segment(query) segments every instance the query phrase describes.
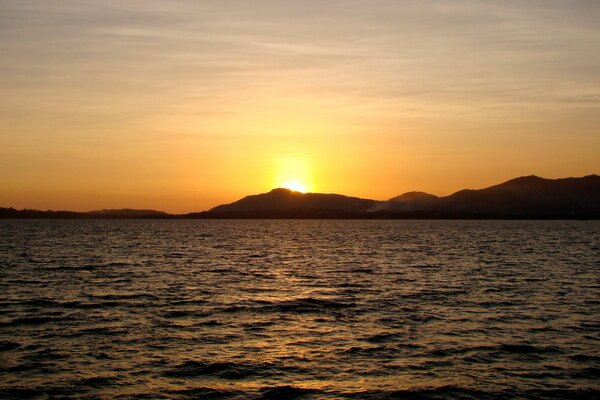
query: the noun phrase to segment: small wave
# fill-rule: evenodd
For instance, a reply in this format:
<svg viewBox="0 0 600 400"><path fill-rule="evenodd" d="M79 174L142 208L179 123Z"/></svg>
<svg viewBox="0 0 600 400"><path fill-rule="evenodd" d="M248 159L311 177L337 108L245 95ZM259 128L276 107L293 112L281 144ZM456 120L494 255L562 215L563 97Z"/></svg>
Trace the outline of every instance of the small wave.
<svg viewBox="0 0 600 400"><path fill-rule="evenodd" d="M398 333L379 333L381 334L376 334L368 337L364 339L365 341L373 343L383 343L388 342L397 338L400 336Z"/></svg>
<svg viewBox="0 0 600 400"><path fill-rule="evenodd" d="M589 322L585 321L587 322L582 322L580 325L580 327L584 329L591 328L597 330L595 329L600 329L600 322Z"/></svg>
<svg viewBox="0 0 600 400"><path fill-rule="evenodd" d="M7 341L1 341L0 344L0 352L4 351L8 351L16 349L22 346L19 343Z"/></svg>
<svg viewBox="0 0 600 400"><path fill-rule="evenodd" d="M324 313L354 307L356 304L323 299L311 298L303 298L299 299L278 301L256 301L249 304L251 305L240 305L230 306L220 310L227 313L242 312L266 312L299 313L297 314L308 313Z"/></svg>
<svg viewBox="0 0 600 400"><path fill-rule="evenodd" d="M76 335L96 335L111 336L127 334L130 332L122 330L116 328L108 327L97 327L95 328L88 328L77 331Z"/></svg>
<svg viewBox="0 0 600 400"><path fill-rule="evenodd" d="M392 349L383 346L367 347L354 346L347 349L343 350L343 353L348 354L362 356L368 356L370 357L376 355L380 356L391 355L395 353Z"/></svg>
<svg viewBox="0 0 600 400"><path fill-rule="evenodd" d="M107 386L114 385L120 380L116 377L112 376L98 376L96 377L91 377L74 380L69 382L70 385L81 388L86 388L99 389Z"/></svg>
<svg viewBox="0 0 600 400"><path fill-rule="evenodd" d="M435 320L439 320L440 318L434 315L433 315L413 314L408 316L409 319L416 322L430 322Z"/></svg>
<svg viewBox="0 0 600 400"><path fill-rule="evenodd" d="M20 318L16 318L10 321L0 323L0 327L6 327L27 326L32 326L41 325L52 322L63 320L63 318L47 317L22 317Z"/></svg>
<svg viewBox="0 0 600 400"><path fill-rule="evenodd" d="M95 299L106 300L160 300L158 296L156 295L145 293L130 293L120 294L91 294L87 296Z"/></svg>
<svg viewBox="0 0 600 400"><path fill-rule="evenodd" d="M27 356L27 358L36 361L49 361L66 359L70 357L68 354L62 353L53 349L44 349L42 350L31 354Z"/></svg>
<svg viewBox="0 0 600 400"><path fill-rule="evenodd" d="M12 284L17 285L21 284L30 285L35 285L44 283L46 282L42 280L28 279L8 279L4 281L4 282L8 284ZM9 266L4 266L7 267Z"/></svg>
<svg viewBox="0 0 600 400"><path fill-rule="evenodd" d="M41 299L34 299L28 300L18 303L17 304L25 306L38 307L54 307L60 305L60 303L52 300L47 299L43 299L39 298Z"/></svg>
<svg viewBox="0 0 600 400"><path fill-rule="evenodd" d="M213 326L219 326L223 325L223 323L219 321L215 320L207 320L209 321L204 321L194 324L194 326L199 326L197 327L204 326L210 327Z"/></svg>
<svg viewBox="0 0 600 400"><path fill-rule="evenodd" d="M360 273L369 274L373 274L376 272L372 269L368 268L357 268L349 270L353 273Z"/></svg>
<svg viewBox="0 0 600 400"><path fill-rule="evenodd" d="M210 375L216 376L225 379L239 379L251 376L257 374L261 367L248 364L244 364L228 362L222 362L208 363L196 361L185 361L185 362L176 366L172 369L166 372L165 371L165 376L171 377L186 378Z"/></svg>
<svg viewBox="0 0 600 400"><path fill-rule="evenodd" d="M580 354L576 354L568 357L577 362L591 362L600 363L600 355Z"/></svg>
<svg viewBox="0 0 600 400"><path fill-rule="evenodd" d="M474 302L475 305L486 308L504 307L508 307L517 305L519 303L512 301L493 301L490 300L486 301Z"/></svg>
<svg viewBox="0 0 600 400"><path fill-rule="evenodd" d="M186 389L176 390L169 391L169 393L185 399L219 399L224 398L229 399L234 398L242 394L241 392L228 390L208 388L206 387L200 387L196 388L190 388Z"/></svg>
<svg viewBox="0 0 600 400"><path fill-rule="evenodd" d="M177 300L171 301L167 304L174 306L189 305L203 305L209 302L206 300L194 299L190 299L192 300ZM203 291L201 292L205 293L209 292Z"/></svg>
<svg viewBox="0 0 600 400"><path fill-rule="evenodd" d="M461 387L448 385L434 388L417 388L402 390L391 391L377 390L368 390L360 392L343 394L343 398L367 400L390 400L394 399L401 400L511 400L515 399L526 400L538 400L542 399L563 400L590 400L599 398L600 390L591 388L585 389L543 389L521 390L507 389L495 391L489 391L465 387Z"/></svg>
<svg viewBox="0 0 600 400"><path fill-rule="evenodd" d="M45 392L37 389L21 387L16 387L12 388L0 388L0 398L7 400L38 399L41 397L45 397Z"/></svg>
<svg viewBox="0 0 600 400"><path fill-rule="evenodd" d="M286 386L282 386L263 388L261 393L262 395L259 399L269 400L292 399L296 399L315 392L317 391L313 389L299 388L287 385Z"/></svg>
<svg viewBox="0 0 600 400"><path fill-rule="evenodd" d="M572 373L573 378L578 379L591 379L596 380L600 379L600 368L598 367L588 367L580 370L579 370L573 374Z"/></svg>
<svg viewBox="0 0 600 400"><path fill-rule="evenodd" d="M51 374L56 372L52 367L51 363L36 361L28 361L8 367L0 367L0 372L18 373L35 371L37 373Z"/></svg>
<svg viewBox="0 0 600 400"><path fill-rule="evenodd" d="M20 302L14 302L10 304L12 305L27 306L31 307L40 308L47 308L54 309L58 308L77 309L87 309L109 307L117 306L123 304L115 301L95 302L91 303L78 301L69 301L61 302L48 299L33 299Z"/></svg>
<svg viewBox="0 0 600 400"><path fill-rule="evenodd" d="M411 265L407 266L408 268L427 269L439 269L440 267L440 265L422 264L417 264L415 265Z"/></svg>
<svg viewBox="0 0 600 400"><path fill-rule="evenodd" d="M501 344L498 349L502 352L509 353L525 354L538 353L561 353L562 351L560 348L552 346L542 347L538 347L528 344Z"/></svg>
<svg viewBox="0 0 600 400"><path fill-rule="evenodd" d="M361 283L357 282L344 282L336 285L337 287L344 288L362 288L365 286Z"/></svg>
<svg viewBox="0 0 600 400"><path fill-rule="evenodd" d="M231 380L260 377L272 377L280 374L293 373L306 373L306 370L297 366L289 366L266 363L238 362L223 361L219 362L207 362L201 361L189 360L172 367L164 372L163 375L168 377L183 378L190 378L204 376L211 376Z"/></svg>
<svg viewBox="0 0 600 400"><path fill-rule="evenodd" d="M284 301L272 305L272 307L282 312L308 313L315 312L321 312L329 310L337 310L346 308L355 307L355 303L346 303L337 301L313 298L304 298L296 300Z"/></svg>
<svg viewBox="0 0 600 400"><path fill-rule="evenodd" d="M415 388L403 390L388 391L380 390L368 390L356 393L349 394L345 397L350 398L370 400L386 400L390 399L407 400L448 400L452 399L471 400L496 400L504 398L496 393L454 386L443 386L436 388Z"/></svg>
<svg viewBox="0 0 600 400"><path fill-rule="evenodd" d="M188 311L174 310L172 311L168 311L161 314L162 318L179 318L188 317L193 315L193 312Z"/></svg>
<svg viewBox="0 0 600 400"><path fill-rule="evenodd" d="M116 301L89 302L72 301L72 302L61 303L60 306L64 308L77 309L94 309L109 308L127 305L131 305L131 303L124 303Z"/></svg>

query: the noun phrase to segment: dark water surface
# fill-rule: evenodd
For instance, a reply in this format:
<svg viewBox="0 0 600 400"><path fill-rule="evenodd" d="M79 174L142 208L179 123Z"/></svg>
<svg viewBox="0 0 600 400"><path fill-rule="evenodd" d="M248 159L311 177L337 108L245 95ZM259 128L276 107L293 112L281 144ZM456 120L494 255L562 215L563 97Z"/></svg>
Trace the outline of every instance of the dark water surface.
<svg viewBox="0 0 600 400"><path fill-rule="evenodd" d="M177 399L181 398L222 399L575 399L600 398L600 222L586 221L100 221L0 221L0 398Z"/></svg>

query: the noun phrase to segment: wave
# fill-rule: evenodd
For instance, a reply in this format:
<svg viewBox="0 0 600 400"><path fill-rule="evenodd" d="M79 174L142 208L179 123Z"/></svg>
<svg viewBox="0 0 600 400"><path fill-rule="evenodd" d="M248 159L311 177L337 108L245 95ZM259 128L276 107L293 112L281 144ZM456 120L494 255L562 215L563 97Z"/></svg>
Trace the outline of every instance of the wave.
<svg viewBox="0 0 600 400"><path fill-rule="evenodd" d="M0 352L13 350L15 349L17 349L22 346L19 343L7 341L0 341Z"/></svg>
<svg viewBox="0 0 600 400"><path fill-rule="evenodd" d="M195 388L191 388L176 390L172 390L167 393L169 393L178 397L178 398L191 399L230 399L235 398L241 396L245 392L220 389L209 388L205 387L199 387ZM147 399L149 396L144 396L139 398Z"/></svg>
<svg viewBox="0 0 600 400"><path fill-rule="evenodd" d="M599 398L600 390L591 388L575 389L571 390L565 389L552 389L518 390L509 389L494 391L490 391L449 385L433 388L417 388L411 389L390 391L378 390L368 390L356 393L345 393L341 397L349 399L372 400L483 400L512 400L516 399L523 400L593 400Z"/></svg>
<svg viewBox="0 0 600 400"><path fill-rule="evenodd" d="M316 390L312 389L293 387L295 386L284 385L286 386L268 387L262 389L261 397L259 399L267 400L294 399L305 396L305 395L317 392Z"/></svg>
<svg viewBox="0 0 600 400"><path fill-rule="evenodd" d="M58 322L64 320L64 318L51 317L45 316L41 316L39 317L24 317L16 318L12 320L4 322L0 322L0 327L8 327L29 326L34 326L41 325L53 322Z"/></svg>
<svg viewBox="0 0 600 400"><path fill-rule="evenodd" d="M210 375L216 376L225 379L239 379L258 374L262 368L260 365L256 365L245 363L219 362L209 363L189 360L184 362L165 372L164 375L169 377L186 378Z"/></svg>
<svg viewBox="0 0 600 400"><path fill-rule="evenodd" d="M535 353L539 354L548 353L560 353L563 351L559 348L554 346L536 346L528 344L501 344L498 348L499 351L506 353L527 354L531 354Z"/></svg>
<svg viewBox="0 0 600 400"><path fill-rule="evenodd" d="M227 361L211 362L187 360L164 371L163 375L167 377L182 378L190 378L206 376L211 376L223 379L232 380L261 377L272 377L283 374L307 372L302 368L297 366L292 366L278 365L269 363L235 362Z"/></svg>
<svg viewBox="0 0 600 400"><path fill-rule="evenodd" d="M344 302L331 300L308 297L304 298L289 300L277 301L254 301L247 304L230 306L220 310L225 313L244 312L260 312L269 313L273 312L290 313L323 313L356 307L355 303Z"/></svg>

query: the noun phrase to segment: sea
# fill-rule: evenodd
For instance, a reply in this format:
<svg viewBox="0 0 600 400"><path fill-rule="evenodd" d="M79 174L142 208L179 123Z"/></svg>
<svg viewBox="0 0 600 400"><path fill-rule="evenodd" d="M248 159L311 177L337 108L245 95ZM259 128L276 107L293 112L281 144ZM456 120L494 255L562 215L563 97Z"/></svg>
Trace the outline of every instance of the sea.
<svg viewBox="0 0 600 400"><path fill-rule="evenodd" d="M0 399L370 399L600 399L600 221L270 220L0 220Z"/></svg>

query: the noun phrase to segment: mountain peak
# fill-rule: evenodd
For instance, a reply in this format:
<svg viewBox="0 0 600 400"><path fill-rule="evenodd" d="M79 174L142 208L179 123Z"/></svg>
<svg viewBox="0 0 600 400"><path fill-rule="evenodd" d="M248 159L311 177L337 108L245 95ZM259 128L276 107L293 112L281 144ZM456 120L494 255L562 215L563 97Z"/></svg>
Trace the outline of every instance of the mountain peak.
<svg viewBox="0 0 600 400"><path fill-rule="evenodd" d="M515 178L512 179L505 182L504 184L525 184L538 183L542 182L549 181L549 179L543 178L536 175L529 175L527 176L523 176Z"/></svg>
<svg viewBox="0 0 600 400"><path fill-rule="evenodd" d="M434 200L440 197L425 192L417 191L410 191L397 196L390 199L387 201L394 202L414 201L421 200Z"/></svg>
<svg viewBox="0 0 600 400"><path fill-rule="evenodd" d="M287 188L283 188L279 187L281 188L274 188L266 194L304 194L303 192L295 191Z"/></svg>
<svg viewBox="0 0 600 400"><path fill-rule="evenodd" d="M326 210L344 213L360 213L365 212L374 206L378 202L374 200L363 199L336 194L310 193L304 193L284 188L276 188L266 193L247 196L235 202L218 206L210 210L210 212L228 213L229 212L243 213L272 211L281 212L290 212L296 210Z"/></svg>

